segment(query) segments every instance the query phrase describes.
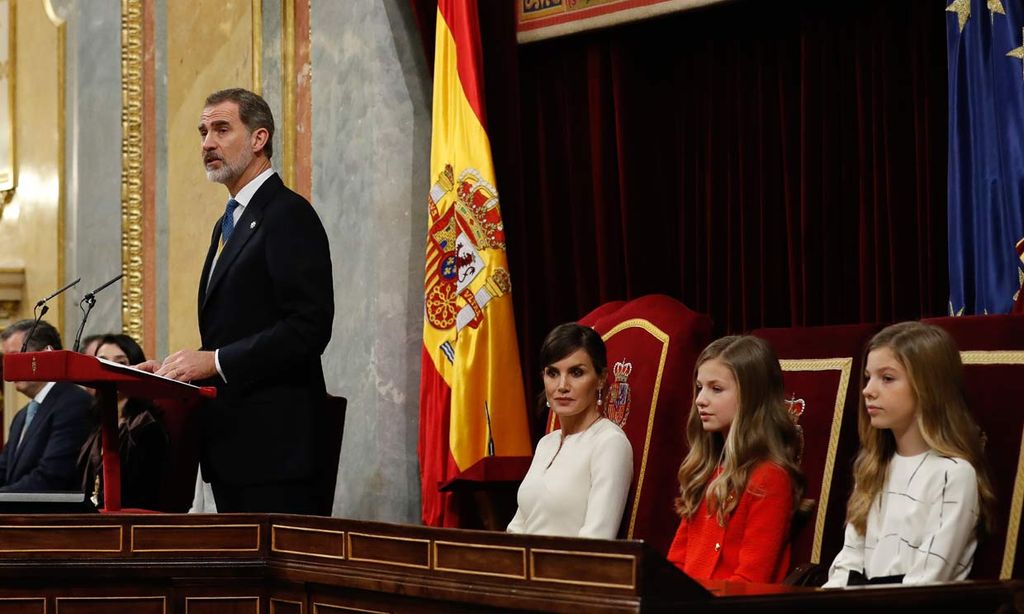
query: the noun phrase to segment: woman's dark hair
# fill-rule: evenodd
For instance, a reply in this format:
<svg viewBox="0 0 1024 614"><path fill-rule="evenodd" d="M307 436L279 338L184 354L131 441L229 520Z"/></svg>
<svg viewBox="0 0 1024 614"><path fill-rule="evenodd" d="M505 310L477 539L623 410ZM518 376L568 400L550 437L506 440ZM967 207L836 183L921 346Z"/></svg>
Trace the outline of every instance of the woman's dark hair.
<svg viewBox="0 0 1024 614"><path fill-rule="evenodd" d="M540 362L542 370L548 366L561 360L580 349L584 349L588 355L595 370L599 377L604 377L607 365L607 354L606 347L600 335L591 328L574 322L568 322L555 327L546 337L541 347L540 354ZM545 392L542 388L537 400L537 415L542 416L547 412Z"/></svg>
<svg viewBox="0 0 1024 614"><path fill-rule="evenodd" d="M98 335L98 343L96 347L96 352L105 345L109 344L116 345L126 355L129 365L136 365L146 361L144 352L137 342L130 336L123 334L111 334ZM160 415L159 410L150 401L139 398L131 397L124 409L125 417L130 420L144 411L149 411L156 416ZM95 417L98 423L99 417L98 407L94 407Z"/></svg>
<svg viewBox="0 0 1024 614"><path fill-rule="evenodd" d="M544 368L568 356L579 349L585 349L597 374L601 374L605 371L607 364L607 354L605 345L599 334L591 328L571 322L562 324L554 328L546 337L541 347L540 354L540 365Z"/></svg>
<svg viewBox="0 0 1024 614"><path fill-rule="evenodd" d="M145 355L142 349L132 337L124 334L106 334L99 336L97 348L97 352L103 345L112 344L120 348L124 353L128 359L129 365L136 365L146 361Z"/></svg>

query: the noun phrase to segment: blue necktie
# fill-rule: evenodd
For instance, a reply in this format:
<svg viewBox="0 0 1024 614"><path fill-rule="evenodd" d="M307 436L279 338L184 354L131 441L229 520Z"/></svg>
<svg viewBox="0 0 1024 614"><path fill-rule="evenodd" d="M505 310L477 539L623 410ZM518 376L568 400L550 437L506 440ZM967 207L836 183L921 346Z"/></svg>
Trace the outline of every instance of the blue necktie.
<svg viewBox="0 0 1024 614"><path fill-rule="evenodd" d="M18 448L20 446L37 412L40 405L36 400L32 400L27 407L26 418L19 437Z"/></svg>
<svg viewBox="0 0 1024 614"><path fill-rule="evenodd" d="M226 245L230 238L233 232L235 223L233 217L233 213L239 204L235 199L231 198L227 203L224 215L221 221L221 231L222 229L221 246Z"/></svg>

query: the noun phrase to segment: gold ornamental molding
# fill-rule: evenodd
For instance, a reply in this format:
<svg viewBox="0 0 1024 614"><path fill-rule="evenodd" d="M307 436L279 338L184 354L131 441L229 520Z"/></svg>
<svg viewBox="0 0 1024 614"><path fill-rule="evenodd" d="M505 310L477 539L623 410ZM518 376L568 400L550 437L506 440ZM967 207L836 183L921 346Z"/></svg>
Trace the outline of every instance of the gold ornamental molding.
<svg viewBox="0 0 1024 614"><path fill-rule="evenodd" d="M262 86L262 62L263 40L262 32L263 28L262 5L262 0L251 0L252 24L252 41L251 45L252 71L252 91L261 96L263 95Z"/></svg>
<svg viewBox="0 0 1024 614"><path fill-rule="evenodd" d="M121 43L122 109L122 169L121 192L122 228L122 318L123 332L133 337L140 345L144 345L143 328L143 154L143 0L122 0Z"/></svg>
<svg viewBox="0 0 1024 614"><path fill-rule="evenodd" d="M811 562L815 564L820 563L823 538L831 487L843 417L843 413L852 370L853 357L837 357L821 359L780 359L779 363L783 371L792 372L823 371L838 371L839 377L833 409L833 417L831 426L821 489L818 502L811 558Z"/></svg>
<svg viewBox="0 0 1024 614"><path fill-rule="evenodd" d="M295 21L295 0L282 0L282 129L283 163L282 167L283 177L285 184L295 189L296 183L296 108L297 84L298 78L295 65L296 26Z"/></svg>

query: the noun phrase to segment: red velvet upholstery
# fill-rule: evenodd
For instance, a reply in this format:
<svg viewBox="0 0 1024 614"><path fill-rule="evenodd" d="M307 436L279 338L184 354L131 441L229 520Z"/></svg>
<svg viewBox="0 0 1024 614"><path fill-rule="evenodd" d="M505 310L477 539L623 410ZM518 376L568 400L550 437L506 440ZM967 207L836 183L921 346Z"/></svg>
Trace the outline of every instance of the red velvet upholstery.
<svg viewBox="0 0 1024 614"><path fill-rule="evenodd" d="M693 312L676 300L662 295L649 295L624 303L606 304L579 320L581 324L591 326L602 335L608 348L609 386L616 383L616 363L623 383L628 385L628 413L611 399L604 405L609 417L619 422L633 446L634 476L620 532L621 537L645 540L665 555L680 520L673 510L673 501L678 492L677 470L686 450L685 426L692 395L692 373L695 359L711 339L711 321L709 317ZM547 430L556 428L553 414ZM619 399L625 399L624 388L620 386ZM627 363L631 366L627 377L623 368Z"/></svg>
<svg viewBox="0 0 1024 614"><path fill-rule="evenodd" d="M1013 498L1024 496L1024 465L1021 461L1022 430L1024 423L1024 316L1014 315L936 318L923 321L945 328L958 344L964 364L969 407L987 437L986 452L998 502L997 516L998 528L996 534L979 544L971 578L1024 577L1024 561L1018 553L1021 541L1020 524L1020 500L1015 511L1011 509ZM1009 553L1006 548L1008 532L1012 534Z"/></svg>
<svg viewBox="0 0 1024 614"><path fill-rule="evenodd" d="M810 517L794 536L792 560L794 564L809 562L829 564L842 546L845 523L846 504L852 484L852 462L858 447L857 418L860 375L863 370L862 355L865 344L881 327L876 325L846 325L826 327L758 329L753 334L767 340L775 350L783 367L786 399L797 402L803 400L803 412L798 423L802 428L804 443L802 466L807 482L804 498L817 501ZM836 420L837 408L843 412Z"/></svg>

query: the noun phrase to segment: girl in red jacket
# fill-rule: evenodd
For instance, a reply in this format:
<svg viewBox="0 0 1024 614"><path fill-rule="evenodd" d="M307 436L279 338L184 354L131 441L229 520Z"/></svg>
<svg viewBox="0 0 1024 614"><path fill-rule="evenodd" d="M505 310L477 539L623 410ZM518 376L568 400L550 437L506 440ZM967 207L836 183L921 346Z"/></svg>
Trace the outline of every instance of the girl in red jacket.
<svg viewBox="0 0 1024 614"><path fill-rule="evenodd" d="M805 482L798 466L799 435L785 405L782 372L777 358L767 342L754 336L728 336L711 343L698 358L695 370L694 400L687 426L689 450L679 470L680 493L675 506L682 519L667 557L693 579L757 582L780 582L788 572L790 523Z"/></svg>

